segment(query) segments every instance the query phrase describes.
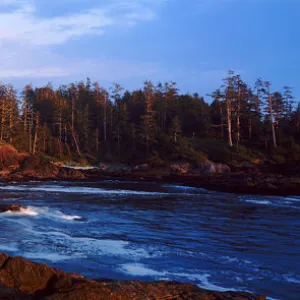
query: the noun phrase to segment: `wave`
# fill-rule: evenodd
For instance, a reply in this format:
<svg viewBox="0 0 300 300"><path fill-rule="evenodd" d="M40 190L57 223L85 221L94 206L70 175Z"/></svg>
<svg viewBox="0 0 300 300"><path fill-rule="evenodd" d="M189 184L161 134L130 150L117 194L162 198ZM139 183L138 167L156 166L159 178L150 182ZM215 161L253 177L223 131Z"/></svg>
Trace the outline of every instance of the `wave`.
<svg viewBox="0 0 300 300"><path fill-rule="evenodd" d="M3 213L3 215L7 215L10 216L8 215L17 216L37 216L38 214L38 212L37 212L33 209L29 207L27 208L21 208L20 211L17 212L9 210L7 212Z"/></svg>
<svg viewBox="0 0 300 300"><path fill-rule="evenodd" d="M205 289L212 290L220 291L222 292L230 290L231 291L237 290L233 288L228 289L217 285L210 281L211 275L207 273L197 274L193 274L177 272L170 272L164 270L160 271L149 268L143 264L137 263L126 263L122 265L116 270L121 272L132 276L149 277L153 277L159 280L178 280L182 281L183 279L188 281L199 282L198 286Z"/></svg>
<svg viewBox="0 0 300 300"><path fill-rule="evenodd" d="M203 188L199 188L187 186L181 185L165 184L161 186L169 189L178 190L184 192L184 191L191 192L197 192L204 193L202 192L209 193L214 193L213 191L209 191L209 190Z"/></svg>
<svg viewBox="0 0 300 300"><path fill-rule="evenodd" d="M290 283L300 284L300 276L297 276L287 275L283 277L285 278L285 280Z"/></svg>
<svg viewBox="0 0 300 300"><path fill-rule="evenodd" d="M245 200L245 202L250 203L262 205L270 205L274 204L270 201L266 200L256 200L248 199L250 200Z"/></svg>
<svg viewBox="0 0 300 300"><path fill-rule="evenodd" d="M298 199L297 198L285 197L269 197L267 196L263 199L256 199L244 197L240 197L240 198L243 202L261 206L261 205L270 207L281 208L295 209L298 210L300 209L299 203L300 203Z"/></svg>
<svg viewBox="0 0 300 300"><path fill-rule="evenodd" d="M19 212L8 211L2 214L4 216L25 216L34 217L38 216L47 217L53 219L57 219L69 221L82 220L84 219L80 216L76 215L69 215L65 214L60 211L56 210L52 211L48 209L50 208L44 207L37 207L29 206L25 208L21 208Z"/></svg>
<svg viewBox="0 0 300 300"><path fill-rule="evenodd" d="M0 186L0 190L5 191L24 191L29 192L27 191L40 192L48 192L65 193L88 194L106 194L135 195L167 195L170 193L156 192L141 191L127 190L118 190L98 188L83 187L55 186L47 185L41 186L37 186L21 185L19 186Z"/></svg>

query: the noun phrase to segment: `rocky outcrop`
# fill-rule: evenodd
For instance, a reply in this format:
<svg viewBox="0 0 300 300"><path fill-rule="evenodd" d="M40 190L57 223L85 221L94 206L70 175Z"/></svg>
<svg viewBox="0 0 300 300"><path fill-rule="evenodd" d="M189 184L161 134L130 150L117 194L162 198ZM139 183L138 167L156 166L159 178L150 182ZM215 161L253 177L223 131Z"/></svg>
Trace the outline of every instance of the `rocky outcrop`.
<svg viewBox="0 0 300 300"><path fill-rule="evenodd" d="M189 284L183 284L163 281L150 283L145 283L134 281L89 280L79 275L66 273L43 264L34 263L20 257L10 257L4 253L0 253L0 299L13 300L32 300L36 299L53 300L65 300L69 299L84 300L95 300L102 299L113 300L173 299L226 300L230 299L241 300L262 300L267 298L243 292L218 292L208 291Z"/></svg>
<svg viewBox="0 0 300 300"><path fill-rule="evenodd" d="M85 175L80 171L75 169L64 167L60 167L62 168L59 168L58 178L66 180L78 180L85 179Z"/></svg>
<svg viewBox="0 0 300 300"><path fill-rule="evenodd" d="M5 204L0 204L0 213L9 212L7 211L14 212L19 212L23 209L26 209L23 206L19 205L11 204L13 205Z"/></svg>
<svg viewBox="0 0 300 300"><path fill-rule="evenodd" d="M216 163L208 161L203 163L198 164L196 168L195 168L190 172L193 174L197 174L201 176L212 176L216 175L229 173L231 171L229 166L228 166L224 164Z"/></svg>
<svg viewBox="0 0 300 300"><path fill-rule="evenodd" d="M128 166L119 164L99 163L98 169L102 171L102 172L111 173L129 172L133 169L132 168Z"/></svg>
<svg viewBox="0 0 300 300"><path fill-rule="evenodd" d="M143 164L137 165L133 167L133 171L148 171L150 168L149 164L145 163Z"/></svg>
<svg viewBox="0 0 300 300"><path fill-rule="evenodd" d="M190 170L190 163L186 162L181 162L183 163L177 162L179 163L174 163L170 165L170 170L172 174L177 174L182 175L187 174Z"/></svg>
<svg viewBox="0 0 300 300"><path fill-rule="evenodd" d="M59 171L59 167L47 159L42 159L41 157L37 156L27 156L22 162L19 169L17 170L16 175L20 175L26 177L34 177L38 179L50 179L58 177Z"/></svg>

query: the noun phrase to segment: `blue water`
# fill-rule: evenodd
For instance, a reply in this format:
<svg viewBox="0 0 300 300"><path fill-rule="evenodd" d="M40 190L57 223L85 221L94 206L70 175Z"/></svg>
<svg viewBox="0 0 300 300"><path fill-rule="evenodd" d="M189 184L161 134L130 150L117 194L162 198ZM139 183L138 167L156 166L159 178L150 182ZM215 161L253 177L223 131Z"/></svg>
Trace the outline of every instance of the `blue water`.
<svg viewBox="0 0 300 300"><path fill-rule="evenodd" d="M192 283L208 289L221 290L242 290L267 295L274 299L290 300L300 299L300 197L251 196L228 194L181 186L151 183L103 181L98 183L40 182L5 184L0 184L0 201L4 203L19 203L27 208L20 213L6 213L0 215L0 251L13 255L21 255L38 262L43 262L66 271L79 273L91 278L132 279L143 280L173 280Z"/></svg>

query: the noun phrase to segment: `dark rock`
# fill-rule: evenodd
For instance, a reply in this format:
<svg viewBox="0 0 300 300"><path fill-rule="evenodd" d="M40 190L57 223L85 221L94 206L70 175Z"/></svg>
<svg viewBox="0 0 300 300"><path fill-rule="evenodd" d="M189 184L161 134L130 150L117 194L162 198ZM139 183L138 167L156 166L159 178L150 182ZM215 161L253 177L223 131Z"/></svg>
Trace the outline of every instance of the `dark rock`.
<svg viewBox="0 0 300 300"><path fill-rule="evenodd" d="M188 173L190 169L190 163L186 162L180 163L179 161L178 163L174 163L170 165L170 169L171 173L175 174L179 174L183 175Z"/></svg>
<svg viewBox="0 0 300 300"><path fill-rule="evenodd" d="M219 174L225 174L230 172L230 167L224 164L216 163L208 161L209 162L206 162L198 164L197 168L195 168L192 172L192 173L201 175L202 176L211 176Z"/></svg>
<svg viewBox="0 0 300 300"><path fill-rule="evenodd" d="M41 157L37 156L27 156L21 164L19 170L15 173L20 174L24 177L32 177L40 179L54 179L58 177L59 171L59 167L51 162L50 160L46 159L42 159Z"/></svg>
<svg viewBox="0 0 300 300"><path fill-rule="evenodd" d="M149 164L145 163L143 164L142 164L134 166L133 170L136 171L146 171L150 169L150 168Z"/></svg>
<svg viewBox="0 0 300 300"><path fill-rule="evenodd" d="M8 211L15 212L20 212L21 210L22 209L26 209L23 206L19 205L11 204L13 205L4 204L0 204L0 213L3 213Z"/></svg>
<svg viewBox="0 0 300 300"><path fill-rule="evenodd" d="M85 177L85 175L80 171L75 169L63 167L62 166L59 170L58 177L61 179L71 180L75 180L84 179Z"/></svg>
<svg viewBox="0 0 300 300"><path fill-rule="evenodd" d="M8 257L6 254L0 253L0 299L15 300L32 300L36 299L53 300L65 300L70 299L83 300L114 299L118 300L163 299L175 299L224 300L232 299L241 300L262 300L267 298L243 292L217 292L205 290L193 285L173 282L162 281L150 283L132 281L90 280L79 275L66 273L43 264L34 263L20 257Z"/></svg>

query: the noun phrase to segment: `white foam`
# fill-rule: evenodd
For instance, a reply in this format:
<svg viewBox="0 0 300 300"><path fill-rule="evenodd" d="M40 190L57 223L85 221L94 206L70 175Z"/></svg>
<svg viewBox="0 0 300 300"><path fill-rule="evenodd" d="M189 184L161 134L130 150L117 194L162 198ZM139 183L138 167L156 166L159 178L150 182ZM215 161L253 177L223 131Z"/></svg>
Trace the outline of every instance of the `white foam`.
<svg viewBox="0 0 300 300"><path fill-rule="evenodd" d="M3 213L3 215L10 216L10 215L13 216L37 216L38 214L38 213L29 207L27 208L21 208L20 211L15 212L15 211L8 210L7 212Z"/></svg>
<svg viewBox="0 0 300 300"><path fill-rule="evenodd" d="M163 187L168 188L179 190L186 191L192 192L190 191L201 192L212 192L210 191L209 191L203 188L199 188L187 186L180 185L167 184L163 185Z"/></svg>
<svg viewBox="0 0 300 300"><path fill-rule="evenodd" d="M49 185L39 186L31 186L21 185L19 186L2 186L1 185L0 190L17 191L22 191L45 192L67 193L86 194L108 194L131 195L167 195L170 193L156 192L141 191L127 190L115 190L99 188L80 187L60 186L53 186Z"/></svg>
<svg viewBox="0 0 300 300"><path fill-rule="evenodd" d="M201 283L198 286L205 289L219 291L235 291L235 289L231 288L230 289L221 287L211 282L209 279L211 275L206 273L200 274L192 274L176 272L171 272L163 270L160 271L149 268L143 264L137 263L128 263L121 265L118 269L120 272L135 276L146 277L148 276L153 277L156 279L163 280L164 278L173 279L177 279L189 281L198 281Z"/></svg>
<svg viewBox="0 0 300 300"><path fill-rule="evenodd" d="M26 208L21 208L19 212L8 211L0 215L7 216L29 216L31 217L40 216L48 218L55 219L70 221L81 220L82 218L81 216L75 215L71 215L63 214L62 212L58 211L50 211L49 208L45 207L37 207L29 206Z"/></svg>
<svg viewBox="0 0 300 300"><path fill-rule="evenodd" d="M74 220L78 220L83 219L79 216L74 216L64 215L60 217L61 219L66 220L70 220L70 221Z"/></svg>
<svg viewBox="0 0 300 300"><path fill-rule="evenodd" d="M37 253L26 252L21 255L29 259L35 260L46 260L54 262L58 262L66 260L75 259L74 254L72 255L66 255L58 254L57 252L53 252L49 253L45 252ZM83 258L83 256L76 255L76 258L81 257L79 258Z"/></svg>
<svg viewBox="0 0 300 300"><path fill-rule="evenodd" d="M298 278L288 275L283 277L287 280L285 281L289 281L287 282L292 283L300 284L300 280L299 276Z"/></svg>
<svg viewBox="0 0 300 300"><path fill-rule="evenodd" d="M291 197L286 197L283 199L293 202L300 202L300 199L299 198Z"/></svg>
<svg viewBox="0 0 300 300"><path fill-rule="evenodd" d="M8 245L10 246L6 245L0 244L0 250L6 252L14 252L19 250L17 246L15 245Z"/></svg>
<svg viewBox="0 0 300 300"><path fill-rule="evenodd" d="M167 272L160 272L146 267L145 265L137 263L132 264L130 263L126 263L128 264L123 264L119 269L121 272L136 276L140 276L142 277L149 276L158 277L165 276L169 273Z"/></svg>
<svg viewBox="0 0 300 300"><path fill-rule="evenodd" d="M248 199L250 200L245 200L245 202L250 203L262 205L270 205L274 204L270 201L266 200L256 200Z"/></svg>

